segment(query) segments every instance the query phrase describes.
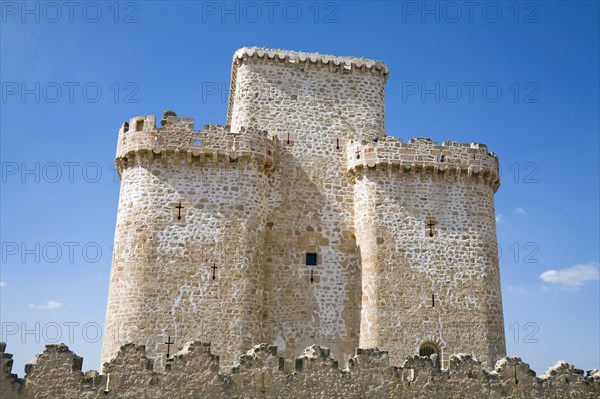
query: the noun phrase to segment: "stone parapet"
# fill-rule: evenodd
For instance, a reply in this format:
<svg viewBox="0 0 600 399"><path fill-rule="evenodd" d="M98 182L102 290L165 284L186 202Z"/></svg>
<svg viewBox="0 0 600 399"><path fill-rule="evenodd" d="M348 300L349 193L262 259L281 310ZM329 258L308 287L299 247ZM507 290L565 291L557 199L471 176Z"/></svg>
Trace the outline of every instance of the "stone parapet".
<svg viewBox="0 0 600 399"><path fill-rule="evenodd" d="M273 164L274 144L265 131L256 132L243 130L238 133L231 133L228 126L210 125L204 125L202 130L194 130L194 118L183 118L175 116L171 111L166 111L162 121L162 127L156 127L156 116L152 115L135 117L123 124L120 128L115 162L119 173L125 168L135 163L136 159L171 161L180 164L191 164L195 161L201 165L222 160L231 162L244 161L254 162L268 168Z"/></svg>
<svg viewBox="0 0 600 399"><path fill-rule="evenodd" d="M356 172L370 168L382 169L391 175L402 175L411 173L417 176L433 175L433 179L454 178L457 182L461 176L474 181L482 181L497 190L500 184L498 159L495 154L488 152L487 145L476 143L469 144L450 141L443 142L441 146L434 141L424 138L411 139L405 144L401 139L385 136L376 141L364 143L360 142L350 142L346 149L347 165L349 171Z"/></svg>

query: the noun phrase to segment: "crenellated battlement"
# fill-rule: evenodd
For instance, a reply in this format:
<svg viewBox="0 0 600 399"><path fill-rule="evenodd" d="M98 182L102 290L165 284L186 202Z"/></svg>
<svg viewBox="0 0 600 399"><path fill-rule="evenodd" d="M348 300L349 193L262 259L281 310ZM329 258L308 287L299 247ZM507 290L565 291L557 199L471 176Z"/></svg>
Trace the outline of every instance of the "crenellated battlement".
<svg viewBox="0 0 600 399"><path fill-rule="evenodd" d="M95 371L82 372L82 359L64 345L47 345L43 353L27 366L25 379L16 379L11 373L12 364L3 361L0 373L0 392L3 398L53 398L198 397L225 398L257 397L270 398L340 398L357 397L408 398L421 397L425 391L428 397L445 398L478 398L482 397L525 398L596 398L600 393L600 372L596 369L585 373L564 362L559 362L540 377L518 357L506 357L498 361L493 370L488 372L474 356L464 354L452 355L448 369L438 369L429 357L408 356L400 366L393 367L388 364L387 352L376 349L356 349L347 369L340 370L336 361L330 357L329 349L316 345L306 348L303 354L295 359L296 369L288 374L283 370L284 359L278 355L277 347L265 344L257 345L239 358L238 365L228 374L219 374L219 357L211 353L210 344L195 341L186 343L168 362L164 370L155 370L156 365L147 356L144 346L129 344L122 346L115 358L105 364L102 375ZM2 359L11 358L4 351L4 345L0 345Z"/></svg>
<svg viewBox="0 0 600 399"><path fill-rule="evenodd" d="M432 175L434 179L454 178L457 182L461 175L473 181L483 181L497 190L500 184L498 159L495 154L488 152L487 145L476 143L469 144L450 141L443 142L441 146L435 141L425 138L419 138L411 139L406 143L396 137L384 136L375 141L364 143L352 142L347 146L346 153L348 170L352 172L364 171L369 168L382 169L386 171L390 177L396 175L412 174L419 176Z"/></svg>
<svg viewBox="0 0 600 399"><path fill-rule="evenodd" d="M194 122L193 118L189 118L177 117L173 111L166 111L161 123L162 127L157 127L155 115L139 116L131 118L129 122L124 122L119 131L117 149L117 157L125 156L128 152L150 147L153 148L182 148L191 145L195 137L199 135L199 131L194 130Z"/></svg>
<svg viewBox="0 0 600 399"><path fill-rule="evenodd" d="M160 127L157 127L155 115L133 117L129 122L124 122L119 131L116 158L116 163L119 173L129 165L135 164L136 160L154 161L159 159L166 163L169 159L178 164L189 164L196 163L202 165L218 162L222 160L229 162L246 161L255 162L262 167L269 167L273 164L274 144L265 131L246 131L245 129L238 133L231 132L229 126L211 125L204 125L202 130L194 130L194 118L177 117L173 111L165 111Z"/></svg>
<svg viewBox="0 0 600 399"><path fill-rule="evenodd" d="M317 53L303 52L279 49L271 49L256 47L244 47L239 49L234 53L233 60L233 64L239 63L250 59L284 63L291 64L318 64L327 66L340 67L346 70L365 71L377 71L387 75L389 71L387 64L381 61L349 56L336 56Z"/></svg>

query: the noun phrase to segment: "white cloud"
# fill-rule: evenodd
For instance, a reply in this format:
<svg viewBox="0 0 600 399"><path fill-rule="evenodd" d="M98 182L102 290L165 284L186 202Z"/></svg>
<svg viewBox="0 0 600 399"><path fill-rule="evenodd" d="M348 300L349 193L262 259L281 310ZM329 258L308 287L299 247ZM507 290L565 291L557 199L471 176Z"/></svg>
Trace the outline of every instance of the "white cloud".
<svg viewBox="0 0 600 399"><path fill-rule="evenodd" d="M39 305L29 304L29 307L45 310L54 310L58 309L62 307L62 303L50 300L44 305Z"/></svg>
<svg viewBox="0 0 600 399"><path fill-rule="evenodd" d="M495 218L496 222L496 223L500 223L501 222L503 218L501 214L496 214Z"/></svg>
<svg viewBox="0 0 600 399"><path fill-rule="evenodd" d="M539 277L543 282L549 283L558 284L565 288L576 290L583 286L587 282L600 280L600 271L598 263L591 262L584 264L579 264L560 270L548 270L542 273Z"/></svg>
<svg viewBox="0 0 600 399"><path fill-rule="evenodd" d="M6 282L2 281L0 281L0 287L5 287L6 286Z"/></svg>
<svg viewBox="0 0 600 399"><path fill-rule="evenodd" d="M522 208L519 207L515 209L515 211L517 214L524 215L526 214L525 210Z"/></svg>

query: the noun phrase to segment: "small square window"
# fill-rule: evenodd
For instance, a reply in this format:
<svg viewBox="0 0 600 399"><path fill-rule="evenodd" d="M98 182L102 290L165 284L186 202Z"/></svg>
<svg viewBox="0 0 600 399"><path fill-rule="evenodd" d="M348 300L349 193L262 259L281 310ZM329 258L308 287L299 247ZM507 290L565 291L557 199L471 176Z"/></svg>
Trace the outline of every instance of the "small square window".
<svg viewBox="0 0 600 399"><path fill-rule="evenodd" d="M306 265L309 266L316 266L317 264L317 253L306 253Z"/></svg>

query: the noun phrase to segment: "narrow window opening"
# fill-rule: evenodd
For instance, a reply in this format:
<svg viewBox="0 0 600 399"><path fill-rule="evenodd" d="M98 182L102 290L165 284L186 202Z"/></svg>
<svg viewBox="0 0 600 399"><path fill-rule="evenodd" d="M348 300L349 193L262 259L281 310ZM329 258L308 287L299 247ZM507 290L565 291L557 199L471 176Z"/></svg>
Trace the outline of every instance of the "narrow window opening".
<svg viewBox="0 0 600 399"><path fill-rule="evenodd" d="M309 266L316 266L317 264L317 253L306 253L306 265Z"/></svg>
<svg viewBox="0 0 600 399"><path fill-rule="evenodd" d="M137 120L136 123L136 131L142 131L144 126L144 120Z"/></svg>
<svg viewBox="0 0 600 399"><path fill-rule="evenodd" d="M436 229L437 223L434 219L430 218L425 220L425 233L426 237L433 237L437 235L437 231Z"/></svg>
<svg viewBox="0 0 600 399"><path fill-rule="evenodd" d="M173 203L173 219L175 223L181 224L185 224L186 222L186 212L188 207L184 202Z"/></svg>
<svg viewBox="0 0 600 399"><path fill-rule="evenodd" d="M432 308L436 307L435 306L435 294L432 294L431 298Z"/></svg>
<svg viewBox="0 0 600 399"><path fill-rule="evenodd" d="M181 210L185 208L184 207L183 205L182 207L181 200L178 205L175 207L178 211L178 214L177 219L180 220L182 219L181 214Z"/></svg>
<svg viewBox="0 0 600 399"><path fill-rule="evenodd" d="M129 124L128 122L124 122L123 126L124 128L124 132L128 132L129 130Z"/></svg>

